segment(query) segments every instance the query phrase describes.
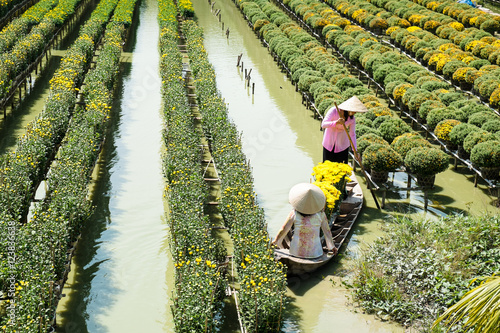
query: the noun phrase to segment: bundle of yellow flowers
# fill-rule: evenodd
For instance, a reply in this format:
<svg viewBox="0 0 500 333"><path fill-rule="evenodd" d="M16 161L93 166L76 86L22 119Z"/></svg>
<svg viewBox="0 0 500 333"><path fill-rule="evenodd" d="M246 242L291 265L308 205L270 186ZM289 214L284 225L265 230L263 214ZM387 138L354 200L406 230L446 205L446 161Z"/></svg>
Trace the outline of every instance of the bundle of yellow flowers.
<svg viewBox="0 0 500 333"><path fill-rule="evenodd" d="M458 68L453 74L452 79L457 81L460 82L465 82L465 76L467 72L471 70L475 70L475 68L471 67L460 67L462 68Z"/></svg>
<svg viewBox="0 0 500 333"><path fill-rule="evenodd" d="M356 10L352 15L352 18L355 20L357 20L358 16L363 13L364 13L368 12L364 9L360 9Z"/></svg>
<svg viewBox="0 0 500 333"><path fill-rule="evenodd" d="M325 213L326 213L329 218L331 214L331 213L335 211L338 208L341 195L341 191L340 191L334 186L333 185L326 182L321 182L315 181L317 182L312 183L317 186L322 190L325 195L326 199L326 209Z"/></svg>
<svg viewBox="0 0 500 333"><path fill-rule="evenodd" d="M352 168L348 165L343 163L339 163L328 161L321 163L314 167L312 175L314 176L315 180L313 184L321 188L326 197L326 208L325 212L329 219L332 213L336 212L338 210L342 195L345 190L345 184L350 180L349 176L352 172Z"/></svg>
<svg viewBox="0 0 500 333"><path fill-rule="evenodd" d="M500 105L500 88L496 88L492 93L490 96L490 97L489 101L492 106L496 107Z"/></svg>
<svg viewBox="0 0 500 333"><path fill-rule="evenodd" d="M420 21L423 17L423 15L417 14L412 14L408 19L414 26L418 26L420 23ZM414 27L411 27L407 29L412 33L412 31L409 30L410 29ZM415 30L417 30L416 28Z"/></svg>
<svg viewBox="0 0 500 333"><path fill-rule="evenodd" d="M395 87L395 88L393 91L393 97L396 101L400 101L406 92L406 90L412 87L413 87L413 85L409 83L403 83L399 85Z"/></svg>
<svg viewBox="0 0 500 333"><path fill-rule="evenodd" d="M349 175L352 173L352 167L346 164L342 163L338 163L329 161L321 162L317 166L313 167L313 175L316 181L321 182L326 182L335 185L339 184L345 180L350 181Z"/></svg>
<svg viewBox="0 0 500 333"><path fill-rule="evenodd" d="M447 25L453 28L458 31L463 31L464 29L464 25L461 23L454 21L456 22L452 22Z"/></svg>
<svg viewBox="0 0 500 333"><path fill-rule="evenodd" d="M398 26L393 26L389 28L386 31L386 35L390 35L395 31L401 28Z"/></svg>

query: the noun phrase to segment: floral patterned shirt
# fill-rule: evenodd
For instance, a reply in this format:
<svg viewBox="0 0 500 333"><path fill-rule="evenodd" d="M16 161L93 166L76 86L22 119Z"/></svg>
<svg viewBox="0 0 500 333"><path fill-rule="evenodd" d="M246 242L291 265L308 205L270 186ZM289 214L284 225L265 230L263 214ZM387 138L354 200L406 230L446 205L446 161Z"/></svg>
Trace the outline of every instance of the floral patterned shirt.
<svg viewBox="0 0 500 333"><path fill-rule="evenodd" d="M327 217L323 211L310 215L305 216L299 213L295 210L292 210L288 216L282 228L276 237L274 243L279 244L287 234L291 227L294 226L294 232L290 246L290 254L297 257L308 258L315 258L320 256L323 254L323 250L320 237L320 227L323 232L328 249L331 250L334 248L331 232L329 228Z"/></svg>

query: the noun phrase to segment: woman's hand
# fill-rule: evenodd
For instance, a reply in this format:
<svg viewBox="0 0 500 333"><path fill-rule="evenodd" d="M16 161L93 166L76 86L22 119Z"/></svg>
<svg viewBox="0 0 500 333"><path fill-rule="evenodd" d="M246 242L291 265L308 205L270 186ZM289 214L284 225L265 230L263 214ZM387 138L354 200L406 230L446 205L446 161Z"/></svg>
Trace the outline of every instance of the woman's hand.
<svg viewBox="0 0 500 333"><path fill-rule="evenodd" d="M337 124L342 124L340 125L345 124L345 120L343 118L339 118L337 121Z"/></svg>

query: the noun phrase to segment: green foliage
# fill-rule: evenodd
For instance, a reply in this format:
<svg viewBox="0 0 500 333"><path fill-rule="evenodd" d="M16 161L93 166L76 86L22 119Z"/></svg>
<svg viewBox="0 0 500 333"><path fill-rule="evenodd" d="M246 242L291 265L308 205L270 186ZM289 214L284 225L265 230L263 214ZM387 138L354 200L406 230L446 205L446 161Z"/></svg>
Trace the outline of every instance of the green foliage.
<svg viewBox="0 0 500 333"><path fill-rule="evenodd" d="M363 164L365 168L370 169L376 171L386 171L390 172L395 171L403 164L403 160L399 153L398 153L387 144L372 143L364 150L363 155Z"/></svg>
<svg viewBox="0 0 500 333"><path fill-rule="evenodd" d="M445 153L439 149L435 148L421 147L412 148L406 155L404 162L411 172L417 175L424 176L429 176L434 175L440 173L444 171L448 168L449 162L449 156Z"/></svg>
<svg viewBox="0 0 500 333"><path fill-rule="evenodd" d="M500 167L500 141L491 140L479 143L473 147L470 157L472 163L480 167Z"/></svg>
<svg viewBox="0 0 500 333"><path fill-rule="evenodd" d="M465 119L465 115L460 111L456 109L450 107L441 108L433 109L429 112L426 118L427 124L431 130L435 130L434 129L438 123L446 119L454 119L463 122Z"/></svg>
<svg viewBox="0 0 500 333"><path fill-rule="evenodd" d="M391 144L391 147L400 154L404 161L407 154L411 149L419 147L425 147L430 148L431 144L425 139L417 133L413 132L414 133L406 133L399 136L394 139Z"/></svg>
<svg viewBox="0 0 500 333"><path fill-rule="evenodd" d="M400 218L386 225L387 234L376 241L374 245L364 252L355 265L355 275L352 283L354 299L368 312L384 318L389 318L406 325L428 329L439 313L459 300L470 287L469 282L472 278L483 275L490 275L499 270L500 250L499 252L500 220L498 215L490 216L467 217L462 215L456 215L429 221L422 217L414 218Z"/></svg>
<svg viewBox="0 0 500 333"><path fill-rule="evenodd" d="M468 153L471 153L472 149L478 144L484 142L495 140L497 139L495 135L491 133L481 130L477 131L475 131L468 134L465 138L463 142L463 146L464 150Z"/></svg>
<svg viewBox="0 0 500 333"><path fill-rule="evenodd" d="M368 133L363 135L357 139L357 149L360 154L362 154L366 148L373 144L383 144L387 145L390 144L386 141L380 136L374 133Z"/></svg>
<svg viewBox="0 0 500 333"><path fill-rule="evenodd" d="M482 127L483 124L490 120L498 120L498 117L491 110L487 110L489 111L477 112L469 116L468 121L468 123L479 127Z"/></svg>

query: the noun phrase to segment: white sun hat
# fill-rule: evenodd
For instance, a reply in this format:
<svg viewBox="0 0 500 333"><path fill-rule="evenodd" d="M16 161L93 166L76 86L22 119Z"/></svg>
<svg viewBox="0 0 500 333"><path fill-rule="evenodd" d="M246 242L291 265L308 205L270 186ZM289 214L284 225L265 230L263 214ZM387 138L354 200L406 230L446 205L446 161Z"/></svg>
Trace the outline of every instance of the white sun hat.
<svg viewBox="0 0 500 333"><path fill-rule="evenodd" d="M318 212L324 208L326 202L326 198L322 190L317 186L313 184L307 183L300 183L291 187L289 194L289 201L292 206L299 212L305 214L313 214Z"/></svg>
<svg viewBox="0 0 500 333"><path fill-rule="evenodd" d="M339 105L338 106L339 109L344 110L350 112L361 112L359 113L367 112L368 110L364 104L355 96L352 96L352 97L345 101Z"/></svg>

